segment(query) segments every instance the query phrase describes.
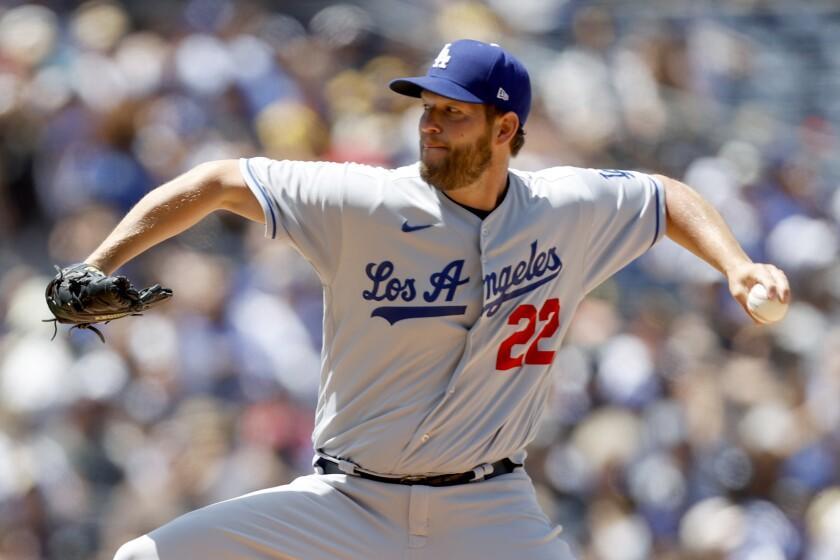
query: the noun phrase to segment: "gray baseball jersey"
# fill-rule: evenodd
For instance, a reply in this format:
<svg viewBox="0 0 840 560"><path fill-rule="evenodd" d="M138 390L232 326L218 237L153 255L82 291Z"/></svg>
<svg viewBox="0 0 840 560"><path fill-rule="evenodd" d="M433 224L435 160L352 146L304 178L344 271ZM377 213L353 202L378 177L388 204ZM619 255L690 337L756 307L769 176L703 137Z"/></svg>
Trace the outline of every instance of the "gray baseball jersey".
<svg viewBox="0 0 840 560"><path fill-rule="evenodd" d="M550 391L554 356L579 302L590 290L652 246L665 232L664 188L651 176L636 172L558 167L535 172L510 171L508 192L500 205L483 220L421 180L417 164L392 170L353 164L280 161L255 158L240 160L241 172L265 211L266 236L290 241L317 271L325 289L321 381L313 441L316 448L378 473L412 475L464 472L505 457L520 457L533 437Z"/></svg>

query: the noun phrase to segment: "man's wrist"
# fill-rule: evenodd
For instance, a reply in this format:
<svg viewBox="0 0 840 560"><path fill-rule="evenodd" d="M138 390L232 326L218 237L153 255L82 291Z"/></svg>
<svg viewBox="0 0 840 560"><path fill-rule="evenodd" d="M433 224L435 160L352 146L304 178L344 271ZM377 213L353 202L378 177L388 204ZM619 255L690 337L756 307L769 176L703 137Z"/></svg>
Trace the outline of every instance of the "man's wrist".
<svg viewBox="0 0 840 560"><path fill-rule="evenodd" d="M744 258L734 259L730 262L726 263L726 265L721 267L725 276L730 279L734 273L746 266L754 264L752 260L747 257Z"/></svg>
<svg viewBox="0 0 840 560"><path fill-rule="evenodd" d="M110 270L108 264L105 259L94 254L93 254L83 261L83 264L92 267L96 269L105 275L110 275L113 270Z"/></svg>

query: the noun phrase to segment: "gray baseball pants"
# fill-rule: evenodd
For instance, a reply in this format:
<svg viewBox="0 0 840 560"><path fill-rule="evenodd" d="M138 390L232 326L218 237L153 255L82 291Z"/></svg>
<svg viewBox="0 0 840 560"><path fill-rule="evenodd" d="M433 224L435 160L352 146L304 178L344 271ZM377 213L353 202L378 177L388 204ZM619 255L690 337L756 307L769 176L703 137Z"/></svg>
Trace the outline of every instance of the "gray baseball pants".
<svg viewBox="0 0 840 560"><path fill-rule="evenodd" d="M481 482L446 487L412 486L377 482L346 475L311 475L299 477L289 484L256 492L208 506L184 515L148 534L124 544L116 553L115 560L239 560L244 559L357 560L462 560L471 559L494 560L573 560L568 546L558 538L561 529L552 525L540 508L530 479L522 468L512 473Z"/></svg>

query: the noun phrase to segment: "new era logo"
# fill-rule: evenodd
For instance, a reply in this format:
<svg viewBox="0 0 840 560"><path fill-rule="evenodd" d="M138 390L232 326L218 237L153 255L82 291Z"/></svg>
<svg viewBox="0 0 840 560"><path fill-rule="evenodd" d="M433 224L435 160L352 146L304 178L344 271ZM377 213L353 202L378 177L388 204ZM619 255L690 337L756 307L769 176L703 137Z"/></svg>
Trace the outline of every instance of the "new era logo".
<svg viewBox="0 0 840 560"><path fill-rule="evenodd" d="M505 101L509 101L509 96L507 92L502 88L500 87L498 90L497 94L497 98Z"/></svg>

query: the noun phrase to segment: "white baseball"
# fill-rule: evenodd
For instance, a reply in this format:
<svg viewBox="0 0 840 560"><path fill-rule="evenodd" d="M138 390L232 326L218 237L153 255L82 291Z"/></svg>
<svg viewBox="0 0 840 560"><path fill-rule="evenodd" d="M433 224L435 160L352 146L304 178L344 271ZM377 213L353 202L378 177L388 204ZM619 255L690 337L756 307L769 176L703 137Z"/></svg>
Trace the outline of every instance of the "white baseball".
<svg viewBox="0 0 840 560"><path fill-rule="evenodd" d="M756 283L751 289L748 295L747 306L751 314L760 321L764 323L773 323L782 319L785 315L788 309L789 305L777 299L768 299L766 288L761 284Z"/></svg>

